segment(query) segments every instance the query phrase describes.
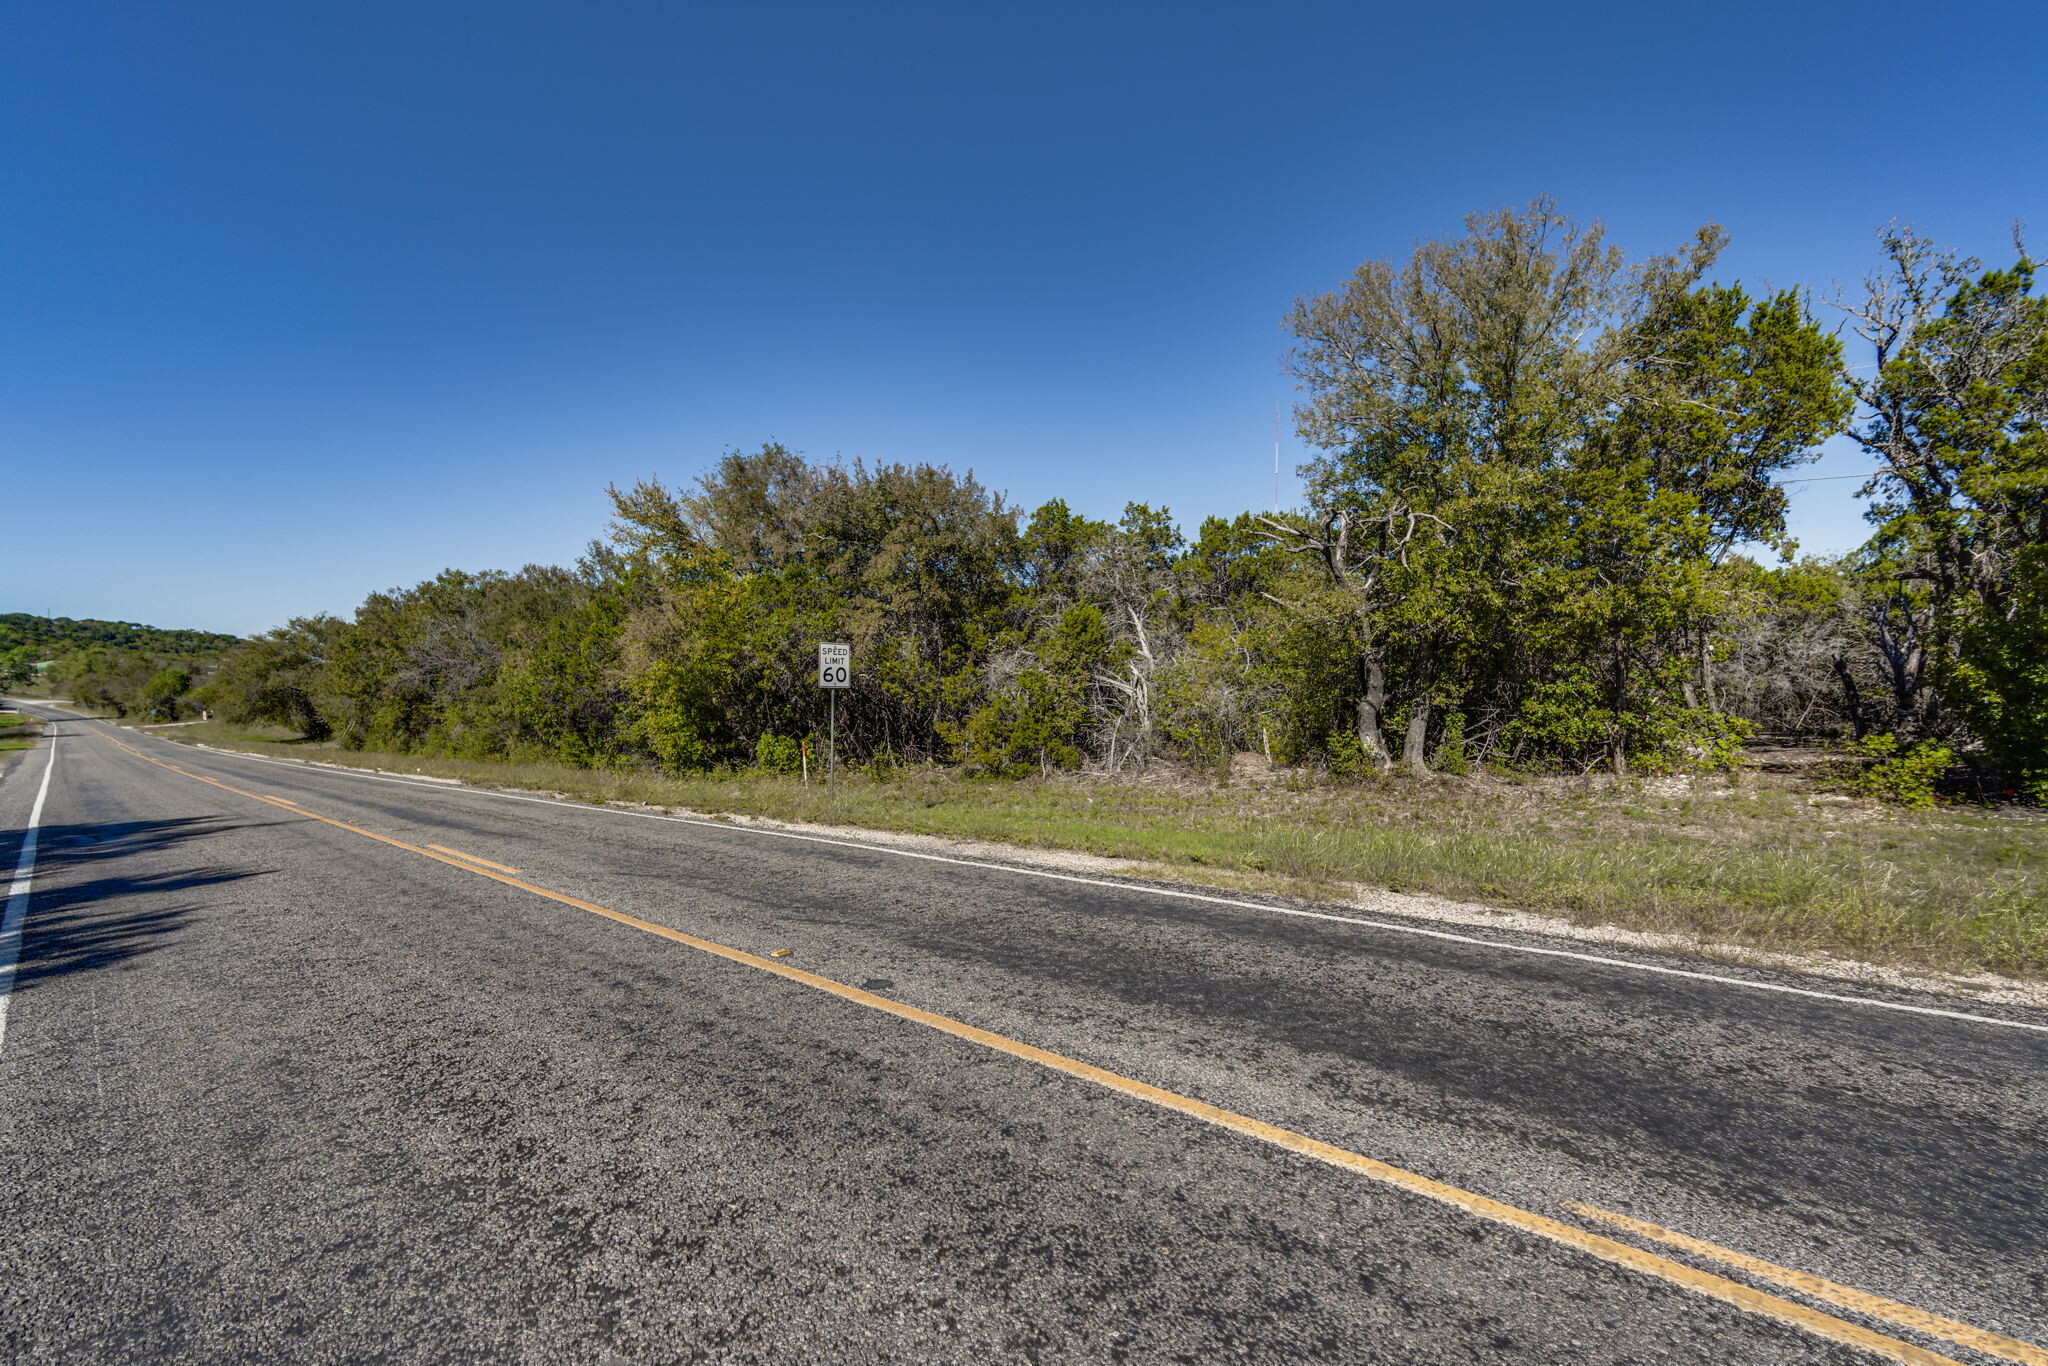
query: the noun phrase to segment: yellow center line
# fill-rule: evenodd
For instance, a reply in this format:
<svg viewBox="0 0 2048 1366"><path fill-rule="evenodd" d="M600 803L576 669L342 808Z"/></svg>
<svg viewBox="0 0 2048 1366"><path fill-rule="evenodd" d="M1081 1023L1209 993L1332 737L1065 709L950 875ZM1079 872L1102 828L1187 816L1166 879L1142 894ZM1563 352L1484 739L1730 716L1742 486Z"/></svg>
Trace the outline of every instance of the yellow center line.
<svg viewBox="0 0 2048 1366"><path fill-rule="evenodd" d="M1952 1359L1771 1294L1583 1229L1109 1070L796 968L648 921L295 806L295 813L642 931L1069 1076L1456 1208L1479 1218L1534 1235L1742 1309L1909 1366L1962 1366ZM135 757L238 795L265 802L275 800L166 764L102 732L95 732Z"/></svg>
<svg viewBox="0 0 2048 1366"><path fill-rule="evenodd" d="M445 846L430 843L426 848L453 855L471 862L509 874L519 874L521 869L501 864Z"/></svg>
<svg viewBox="0 0 2048 1366"><path fill-rule="evenodd" d="M1605 1222L1637 1234L1743 1270L1759 1277L1846 1308L1992 1355L2033 1366L2048 1366L2048 1350L1794 1269L1787 1268L1649 1223L1579 1202L1568 1202L1564 1208L1580 1215Z"/></svg>

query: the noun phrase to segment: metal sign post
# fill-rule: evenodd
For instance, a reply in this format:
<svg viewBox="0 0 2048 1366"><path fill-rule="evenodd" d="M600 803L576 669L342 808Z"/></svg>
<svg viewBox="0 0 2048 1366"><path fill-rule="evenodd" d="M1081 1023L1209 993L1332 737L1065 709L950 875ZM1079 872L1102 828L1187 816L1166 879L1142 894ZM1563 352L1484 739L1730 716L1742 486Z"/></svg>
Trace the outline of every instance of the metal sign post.
<svg viewBox="0 0 2048 1366"><path fill-rule="evenodd" d="M828 785L832 785L836 772L836 691L850 687L850 644L821 642L818 647L818 685L828 691L829 726L828 771Z"/></svg>

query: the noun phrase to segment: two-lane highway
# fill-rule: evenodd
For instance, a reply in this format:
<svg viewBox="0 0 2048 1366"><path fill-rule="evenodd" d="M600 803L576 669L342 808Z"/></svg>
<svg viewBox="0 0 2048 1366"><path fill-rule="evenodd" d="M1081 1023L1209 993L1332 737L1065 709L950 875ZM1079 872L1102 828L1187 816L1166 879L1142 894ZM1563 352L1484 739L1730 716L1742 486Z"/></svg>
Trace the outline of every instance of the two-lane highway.
<svg viewBox="0 0 2048 1366"><path fill-rule="evenodd" d="M1505 936L1494 946L880 848L197 750L98 723L66 718L0 781L0 866L14 870L33 800L48 777L0 1063L0 1355L11 1361L1624 1362L2047 1361L2048 1251L2048 1017L1903 994L1844 1001L1837 987L1749 972L1761 990L1672 957L1608 964Z"/></svg>

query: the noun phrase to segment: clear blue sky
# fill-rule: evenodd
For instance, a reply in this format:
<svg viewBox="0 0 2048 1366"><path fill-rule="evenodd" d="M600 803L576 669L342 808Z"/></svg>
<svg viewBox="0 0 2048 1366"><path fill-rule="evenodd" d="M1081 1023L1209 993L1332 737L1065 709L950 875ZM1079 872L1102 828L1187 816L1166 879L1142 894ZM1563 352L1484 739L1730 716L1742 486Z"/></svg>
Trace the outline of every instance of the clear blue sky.
<svg viewBox="0 0 2048 1366"><path fill-rule="evenodd" d="M607 481L690 479L725 448L777 438L813 456L950 462L1030 505L1056 495L1100 516L1135 498L1188 520L1269 502L1272 410L1291 401L1278 320L1296 294L1330 287L1357 262L1457 228L1464 212L1549 192L1637 254L1666 249L1708 219L1734 232L1721 276L1765 284L1854 282L1873 262L1872 228L1896 215L1970 251L2002 257L2014 217L2048 227L2037 5L1739 4L1722 5L944 4L92 3L14 6L0 72L0 452L8 487L1 608L249 632L439 571L567 560L603 526ZM1804 486L1797 517L1809 549L1845 548L1861 538L1849 481ZM1843 454L1814 474L1862 468Z"/></svg>

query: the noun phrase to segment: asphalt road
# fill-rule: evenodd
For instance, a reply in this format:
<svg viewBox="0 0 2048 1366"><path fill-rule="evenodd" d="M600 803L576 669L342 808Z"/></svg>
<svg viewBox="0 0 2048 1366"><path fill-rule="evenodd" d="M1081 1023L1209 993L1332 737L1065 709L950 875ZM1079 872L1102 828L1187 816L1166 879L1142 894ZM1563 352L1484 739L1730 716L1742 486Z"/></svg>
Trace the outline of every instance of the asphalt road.
<svg viewBox="0 0 2048 1366"><path fill-rule="evenodd" d="M1488 947L825 842L213 753L72 718L0 777L0 870L12 872L45 766L50 777L0 1062L0 1357L10 1362L1864 1362L1885 1355L1418 1191L1408 1173L1632 1245L1957 1362L2014 1360L1791 1289L1578 1213L1596 1206L2010 1338L2048 1344L2048 1016L1895 993L1847 1003L1518 951L1511 935ZM792 967L1016 1042L1011 1052L528 890L534 887ZM1207 1119L1195 1101L1392 1166L1352 1170ZM1131 1079L1124 1092L1043 1063L1025 1045ZM1961 1020L1882 1008L1881 1000L1976 1013ZM519 871L490 877L429 845Z"/></svg>

